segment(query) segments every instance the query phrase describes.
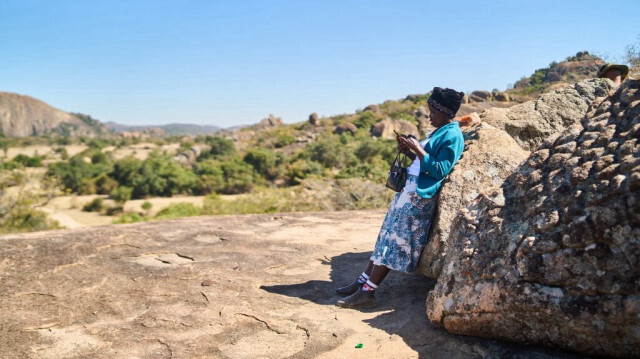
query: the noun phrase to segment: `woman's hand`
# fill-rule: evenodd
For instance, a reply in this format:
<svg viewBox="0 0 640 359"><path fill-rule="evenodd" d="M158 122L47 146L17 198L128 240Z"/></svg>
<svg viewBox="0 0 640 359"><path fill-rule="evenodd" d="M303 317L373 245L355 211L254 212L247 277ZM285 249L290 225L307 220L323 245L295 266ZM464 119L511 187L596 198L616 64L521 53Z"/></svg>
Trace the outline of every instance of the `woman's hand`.
<svg viewBox="0 0 640 359"><path fill-rule="evenodd" d="M399 144L399 146L401 145L407 148L411 151L415 153L421 160L426 153L422 147L421 146L418 140L413 137L397 137L397 140Z"/></svg>

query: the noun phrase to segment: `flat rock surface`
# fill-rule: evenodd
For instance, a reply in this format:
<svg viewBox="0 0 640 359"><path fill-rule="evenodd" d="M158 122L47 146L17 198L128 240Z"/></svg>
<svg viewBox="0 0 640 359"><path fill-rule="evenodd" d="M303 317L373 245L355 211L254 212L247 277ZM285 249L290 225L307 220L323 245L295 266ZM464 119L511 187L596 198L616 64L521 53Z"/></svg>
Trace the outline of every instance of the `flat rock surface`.
<svg viewBox="0 0 640 359"><path fill-rule="evenodd" d="M426 296L436 283L420 275L391 274L378 291L379 308L365 311L338 308L333 304L339 299L333 289L353 280L366 264L384 215L383 211L344 212L206 217L3 236L0 242L0 358L373 358L480 358L497 357L528 358L581 357L576 354L451 334L427 322L425 306Z"/></svg>

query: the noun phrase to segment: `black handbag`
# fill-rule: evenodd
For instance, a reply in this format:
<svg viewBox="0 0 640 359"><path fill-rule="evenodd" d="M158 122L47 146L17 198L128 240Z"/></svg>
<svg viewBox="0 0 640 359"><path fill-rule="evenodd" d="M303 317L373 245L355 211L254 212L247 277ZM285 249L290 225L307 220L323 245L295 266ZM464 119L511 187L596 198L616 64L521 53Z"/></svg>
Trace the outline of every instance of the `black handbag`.
<svg viewBox="0 0 640 359"><path fill-rule="evenodd" d="M405 185L408 176L407 171L407 165L405 165L406 160L407 156L400 152L399 151L391 165L386 183L386 187L391 189L397 192L401 192Z"/></svg>

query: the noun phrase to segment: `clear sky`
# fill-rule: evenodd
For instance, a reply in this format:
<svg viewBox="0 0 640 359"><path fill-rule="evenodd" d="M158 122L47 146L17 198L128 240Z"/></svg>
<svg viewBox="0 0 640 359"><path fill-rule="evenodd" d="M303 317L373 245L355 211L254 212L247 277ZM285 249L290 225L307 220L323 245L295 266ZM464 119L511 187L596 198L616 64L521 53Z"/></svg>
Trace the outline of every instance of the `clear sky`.
<svg viewBox="0 0 640 359"><path fill-rule="evenodd" d="M104 122L111 121L127 124L195 123L228 126L255 123L272 113L289 123L304 121L312 111L324 116L353 112L370 104L430 91L433 86L451 87L461 91L501 89L540 68L583 50L620 61L627 45L637 42L640 35L640 1L546 1L465 1L297 0L225 1L47 0L0 0L0 90L32 96L63 110L88 114Z"/></svg>

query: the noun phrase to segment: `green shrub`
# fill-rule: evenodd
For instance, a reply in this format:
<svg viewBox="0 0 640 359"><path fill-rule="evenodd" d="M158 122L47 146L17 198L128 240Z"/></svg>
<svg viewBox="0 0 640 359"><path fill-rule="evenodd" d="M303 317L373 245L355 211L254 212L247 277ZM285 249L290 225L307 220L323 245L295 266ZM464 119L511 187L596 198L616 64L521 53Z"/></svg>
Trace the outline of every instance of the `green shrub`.
<svg viewBox="0 0 640 359"><path fill-rule="evenodd" d="M12 161L19 164L23 165L25 167L40 167L42 163L42 157L38 156L31 157L23 154L18 154L18 155L14 157Z"/></svg>
<svg viewBox="0 0 640 359"><path fill-rule="evenodd" d="M109 216L112 216L123 213L123 206L121 205L115 205L117 206L113 206L106 209L105 214Z"/></svg>
<svg viewBox="0 0 640 359"><path fill-rule="evenodd" d="M287 179L289 184L298 184L304 179L310 176L316 175L318 176L322 174L324 169L321 164L315 161L306 159L298 159L291 163L287 168L286 173Z"/></svg>
<svg viewBox="0 0 640 359"><path fill-rule="evenodd" d="M141 206L142 209L146 211L148 211L152 208L152 204L151 202L145 201Z"/></svg>
<svg viewBox="0 0 640 359"><path fill-rule="evenodd" d="M366 111L358 114L356 118L353 122L353 124L357 126L358 128L362 128L368 130L380 120L380 118L374 113L370 111Z"/></svg>
<svg viewBox="0 0 640 359"><path fill-rule="evenodd" d="M148 158L143 161L142 165L138 171L139 177L134 184L133 198L142 198L146 196L171 196L178 193L189 193L195 186L197 178L195 174L189 169L183 167L172 159L172 157L166 154L161 154L157 151L153 151Z"/></svg>
<svg viewBox="0 0 640 359"><path fill-rule="evenodd" d="M225 184L224 175L224 171L222 170L220 162L212 160L205 160L205 161L194 164L194 169L198 177L196 183L195 189L198 194L207 194L220 191L224 188Z"/></svg>
<svg viewBox="0 0 640 359"><path fill-rule="evenodd" d="M60 154L61 161L62 160L67 160L69 157L68 153L65 147L56 147L54 150L54 152Z"/></svg>
<svg viewBox="0 0 640 359"><path fill-rule="evenodd" d="M81 156L74 156L67 162L59 162L50 164L46 175L56 178L62 187L72 193L85 194L92 194L90 183L92 178L96 172L101 170L104 168L93 168L90 164L86 163Z"/></svg>
<svg viewBox="0 0 640 359"><path fill-rule="evenodd" d="M317 162L328 168L343 168L351 164L356 159L352 151L338 140L330 137L326 137L314 142L308 144L304 150L303 156L306 158Z"/></svg>
<svg viewBox="0 0 640 359"><path fill-rule="evenodd" d="M295 142L295 137L290 133L279 130L281 131L277 131L273 134L274 136L273 146L276 148L280 148L285 147Z"/></svg>
<svg viewBox="0 0 640 359"><path fill-rule="evenodd" d="M140 214L133 212L129 212L125 213L122 213L118 218L113 220L112 223L117 224L121 224L132 223L141 222L145 220Z"/></svg>
<svg viewBox="0 0 640 359"><path fill-rule="evenodd" d="M224 175L224 186L221 190L222 193L231 194L245 193L251 191L254 184L253 167L246 163L236 158L220 164Z"/></svg>
<svg viewBox="0 0 640 359"><path fill-rule="evenodd" d="M83 206L82 210L88 212L98 212L102 211L103 207L103 202L102 198L95 198L95 199L88 203Z"/></svg>
<svg viewBox="0 0 640 359"><path fill-rule="evenodd" d="M93 181L95 193L100 194L109 194L118 187L118 182L113 179L109 177L105 172L94 179Z"/></svg>
<svg viewBox="0 0 640 359"><path fill-rule="evenodd" d="M161 210L155 217L157 219L172 219L191 216L196 216L202 214L202 210L191 203L181 202L183 203L177 203L171 204L167 207Z"/></svg>
<svg viewBox="0 0 640 359"><path fill-rule="evenodd" d="M206 144L211 147L208 153L202 153L203 158L214 158L228 156L235 154L236 150L233 141L219 136L207 136Z"/></svg>
<svg viewBox="0 0 640 359"><path fill-rule="evenodd" d="M269 179L273 179L277 173L276 164L276 156L274 152L270 150L261 148L256 148L248 150L243 159L246 163L250 164L258 174L263 176Z"/></svg>
<svg viewBox="0 0 640 359"><path fill-rule="evenodd" d="M127 201L131 199L133 188L125 186L118 186L118 187L111 191L110 196L116 203L123 204Z"/></svg>

